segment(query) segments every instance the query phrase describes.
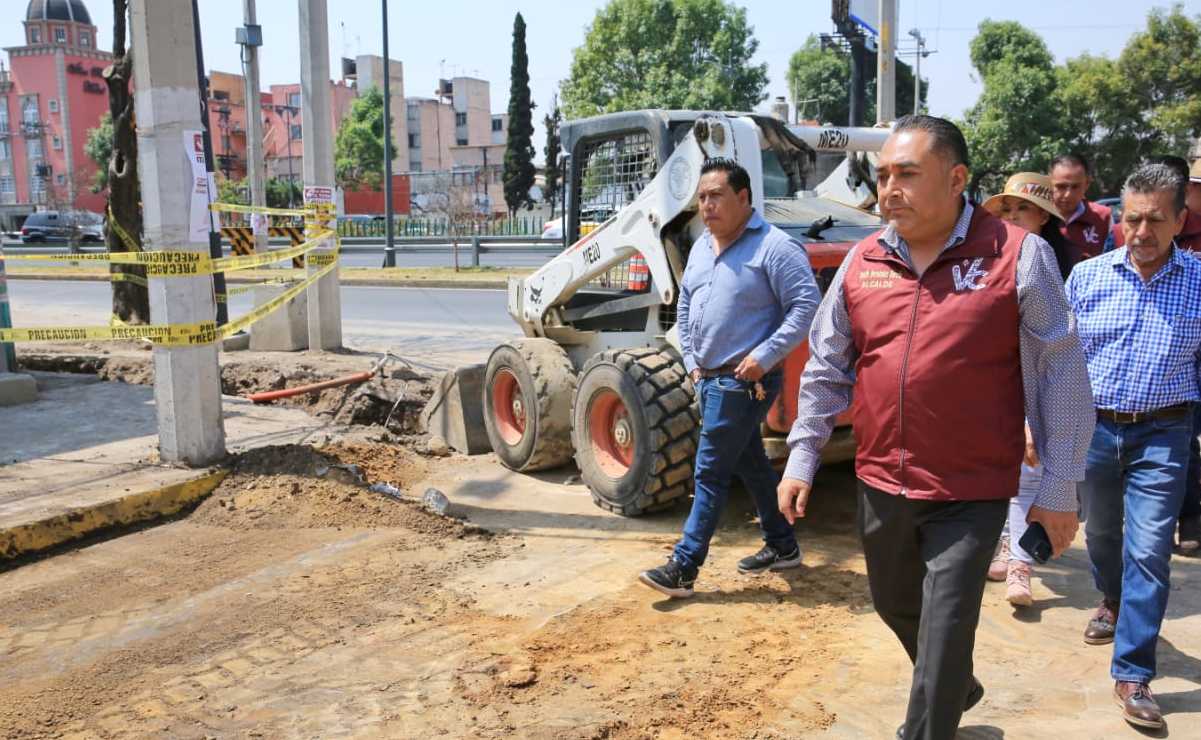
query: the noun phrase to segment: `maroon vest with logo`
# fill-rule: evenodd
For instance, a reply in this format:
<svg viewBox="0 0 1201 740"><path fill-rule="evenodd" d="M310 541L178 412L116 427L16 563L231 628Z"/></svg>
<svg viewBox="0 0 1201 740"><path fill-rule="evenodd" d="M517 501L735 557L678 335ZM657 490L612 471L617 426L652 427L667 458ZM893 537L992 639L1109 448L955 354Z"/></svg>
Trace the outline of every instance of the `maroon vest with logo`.
<svg viewBox="0 0 1201 740"><path fill-rule="evenodd" d="M1073 264L1101 254L1110 231L1112 211L1109 207L1084 200L1085 211L1070 224L1060 225L1061 232L1074 250Z"/></svg>
<svg viewBox="0 0 1201 740"><path fill-rule="evenodd" d="M1020 246L1027 233L975 207L965 242L944 252L920 278L901 260L878 242L879 233L859 243L845 274L844 293L858 356L852 410L854 432L857 442L856 473L866 484L890 493L931 500L993 500L1015 496L1024 448L1024 400L1019 351L1019 313L1016 272Z"/></svg>

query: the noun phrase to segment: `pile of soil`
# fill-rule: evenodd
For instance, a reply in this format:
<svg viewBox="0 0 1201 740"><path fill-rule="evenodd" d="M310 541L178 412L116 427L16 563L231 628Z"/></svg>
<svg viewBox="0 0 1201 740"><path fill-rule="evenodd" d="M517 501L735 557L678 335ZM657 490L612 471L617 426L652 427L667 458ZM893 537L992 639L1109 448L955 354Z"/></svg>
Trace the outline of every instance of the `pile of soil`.
<svg viewBox="0 0 1201 740"><path fill-rule="evenodd" d="M426 474L423 460L403 447L362 442L351 445L336 445L320 450L300 445L277 446L251 450L238 457L228 478L189 516L192 522L236 530L336 528L368 529L401 527L433 535L459 538L471 530L459 521L429 512L419 504L419 493L407 489ZM400 500L368 489L369 483L390 483L406 495Z"/></svg>
<svg viewBox="0 0 1201 740"><path fill-rule="evenodd" d="M314 416L347 426L383 426L390 433L405 437L418 436L420 412L434 392L434 378L391 362L371 381L283 399L274 403L300 408ZM222 394L242 396L320 382L353 372L369 369L375 358L364 356L357 361L340 358L338 363L322 365L284 357L271 360L225 360L221 369ZM154 380L154 368L148 345L137 345L112 355L92 344L83 346L96 351L65 354L54 352L21 354L21 365L25 370L92 374L104 380L149 386Z"/></svg>

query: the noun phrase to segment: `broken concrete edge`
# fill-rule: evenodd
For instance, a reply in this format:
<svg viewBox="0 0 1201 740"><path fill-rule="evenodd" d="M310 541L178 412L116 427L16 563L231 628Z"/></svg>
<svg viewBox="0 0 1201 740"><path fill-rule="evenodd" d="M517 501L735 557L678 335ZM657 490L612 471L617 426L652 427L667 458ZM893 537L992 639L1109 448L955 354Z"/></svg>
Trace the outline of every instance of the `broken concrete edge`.
<svg viewBox="0 0 1201 740"><path fill-rule="evenodd" d="M197 478L149 490L126 494L116 499L81 508L74 509L36 521L0 529L0 560L12 559L46 550L111 528L155 520L173 515L209 496L229 473L228 469L216 469L208 472Z"/></svg>
<svg viewBox="0 0 1201 740"><path fill-rule="evenodd" d="M507 290L507 281L503 279L475 280L393 280L374 278L359 278L340 272L340 284L350 286L445 289L500 290ZM107 278L103 276L75 275L67 275L51 273L27 273L15 274L9 273L6 277L10 280L75 281L86 281L107 282ZM262 277L251 279L231 279L226 282L230 284L261 282Z"/></svg>

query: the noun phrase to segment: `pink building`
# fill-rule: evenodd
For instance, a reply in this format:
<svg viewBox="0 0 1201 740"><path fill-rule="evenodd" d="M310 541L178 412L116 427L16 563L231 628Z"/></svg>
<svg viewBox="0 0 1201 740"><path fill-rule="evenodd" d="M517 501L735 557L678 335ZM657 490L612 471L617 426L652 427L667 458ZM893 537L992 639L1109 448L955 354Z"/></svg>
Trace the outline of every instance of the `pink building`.
<svg viewBox="0 0 1201 740"><path fill-rule="evenodd" d="M301 119L302 94L300 84L270 85L270 94L264 94L264 157L269 178L289 179L298 183L302 180L303 130ZM330 122L332 135L336 135L341 123L349 114L357 94L356 88L348 85L345 80L335 83L330 81Z"/></svg>
<svg viewBox="0 0 1201 740"><path fill-rule="evenodd" d="M95 127L108 107L107 88L100 74L111 62L111 54L97 48L97 31L82 0L29 0L24 19L25 45L6 49L10 58L8 70L0 66L0 225L12 228L37 208L84 209L99 213L105 208L105 195L91 193L90 186L97 168L83 151L89 130Z"/></svg>

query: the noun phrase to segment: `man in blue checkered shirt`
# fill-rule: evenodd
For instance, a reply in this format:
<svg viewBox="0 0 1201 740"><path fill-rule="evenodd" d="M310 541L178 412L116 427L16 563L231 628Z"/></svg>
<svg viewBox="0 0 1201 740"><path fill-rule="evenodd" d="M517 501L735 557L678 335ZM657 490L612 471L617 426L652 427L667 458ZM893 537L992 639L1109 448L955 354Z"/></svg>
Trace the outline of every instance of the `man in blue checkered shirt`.
<svg viewBox="0 0 1201 740"><path fill-rule="evenodd" d="M1114 644L1111 666L1116 698L1127 721L1140 727L1163 728L1162 713L1147 685L1155 677L1155 649L1169 594L1169 565L1178 512L1184 496L1192 425L1192 408L1201 398L1201 261L1174 246L1185 220L1185 181L1167 165L1157 164L1141 166L1124 183L1122 228L1126 246L1078 264L1065 285L1086 357L1098 418L1087 460L1086 476L1079 489L1086 520L1085 535L1095 583L1104 598L1084 633L1086 644Z"/></svg>

